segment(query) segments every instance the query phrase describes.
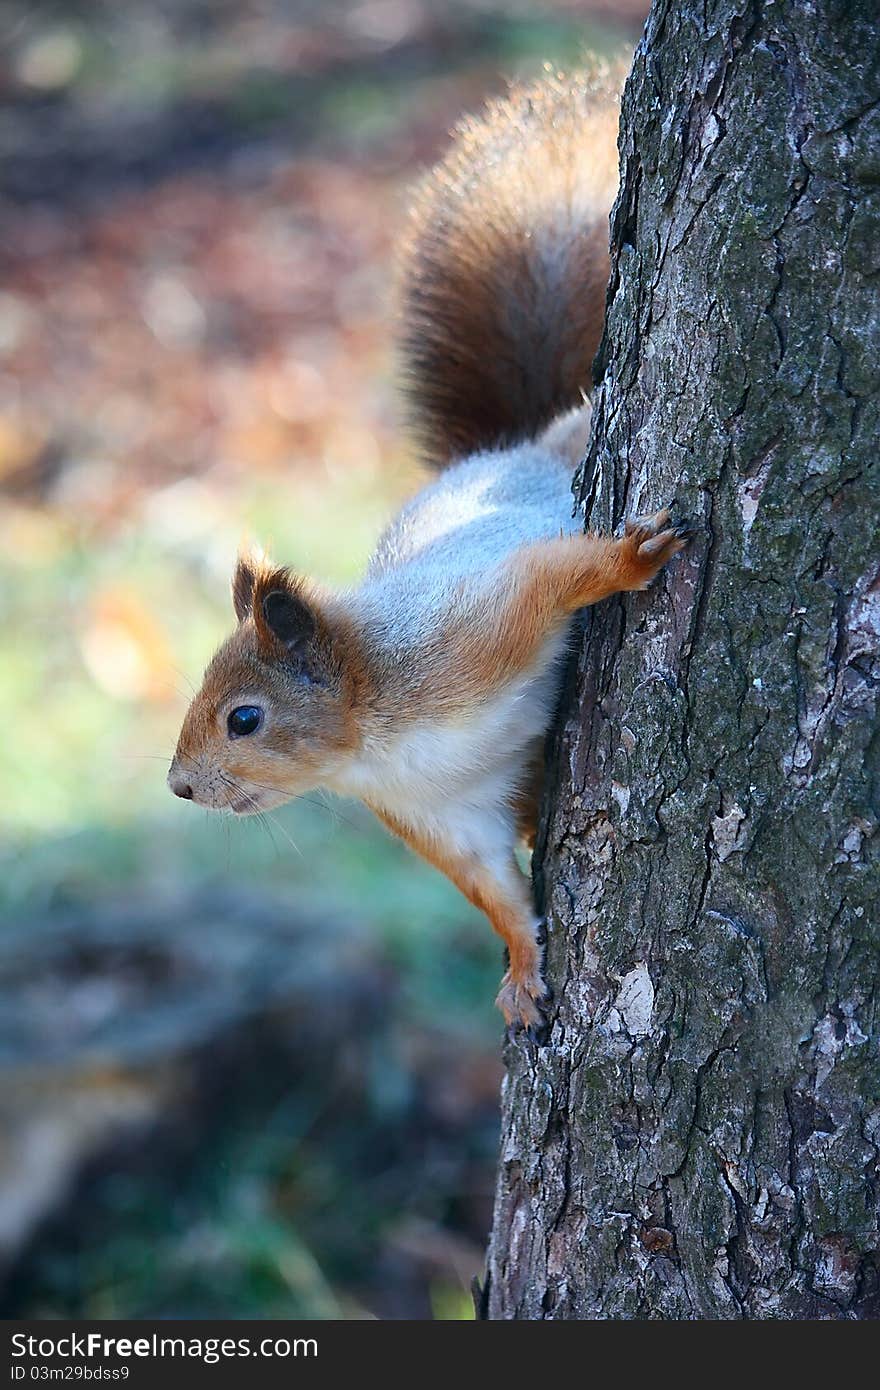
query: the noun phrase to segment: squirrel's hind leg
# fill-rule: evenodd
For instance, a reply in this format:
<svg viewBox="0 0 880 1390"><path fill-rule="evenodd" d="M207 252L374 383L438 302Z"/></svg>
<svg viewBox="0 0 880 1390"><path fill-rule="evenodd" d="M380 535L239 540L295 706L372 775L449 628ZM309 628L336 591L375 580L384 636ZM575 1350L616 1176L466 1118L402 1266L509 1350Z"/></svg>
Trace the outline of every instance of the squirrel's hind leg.
<svg viewBox="0 0 880 1390"><path fill-rule="evenodd" d="M484 838L472 820L467 827L468 847L463 849L459 834L437 827L430 831L416 827L378 807L371 806L377 816L409 846L448 877L470 901L484 913L508 949L509 967L503 978L496 1002L509 1026L540 1029L544 1021L540 1003L550 996L542 977L542 925L532 909L529 882L520 871L513 852L515 833L511 824L509 840L502 843L503 826L494 818L483 826Z"/></svg>

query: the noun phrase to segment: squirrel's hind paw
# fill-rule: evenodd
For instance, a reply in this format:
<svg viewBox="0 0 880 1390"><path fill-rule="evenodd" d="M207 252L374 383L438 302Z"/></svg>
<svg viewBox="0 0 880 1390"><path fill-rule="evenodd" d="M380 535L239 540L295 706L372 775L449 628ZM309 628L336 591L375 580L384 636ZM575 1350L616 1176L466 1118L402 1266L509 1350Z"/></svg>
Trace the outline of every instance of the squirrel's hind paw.
<svg viewBox="0 0 880 1390"><path fill-rule="evenodd" d="M538 1033L544 1029L546 1022L542 1008L550 1002L551 992L540 976L533 976L525 980L514 981L509 970L503 978L495 1003L502 1013L509 1028L514 1032L520 1029L533 1030Z"/></svg>

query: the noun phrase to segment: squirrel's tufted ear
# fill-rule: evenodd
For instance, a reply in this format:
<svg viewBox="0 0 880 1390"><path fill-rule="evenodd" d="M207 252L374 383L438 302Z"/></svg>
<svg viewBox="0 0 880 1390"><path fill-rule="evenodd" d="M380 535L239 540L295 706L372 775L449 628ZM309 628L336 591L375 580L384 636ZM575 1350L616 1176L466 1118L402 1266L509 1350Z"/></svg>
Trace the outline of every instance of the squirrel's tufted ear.
<svg viewBox="0 0 880 1390"><path fill-rule="evenodd" d="M251 594L251 611L260 641L265 645L275 649L282 648L288 658L302 656L317 633L321 617L305 583L284 568L274 568L266 566L257 570Z"/></svg>
<svg viewBox="0 0 880 1390"><path fill-rule="evenodd" d="M291 653L301 651L315 634L317 623L314 613L298 594L286 587L272 589L263 596L261 605L263 621L274 637Z"/></svg>
<svg viewBox="0 0 880 1390"><path fill-rule="evenodd" d="M277 653L280 647L288 658L304 656L306 649L321 629L325 640L327 636L316 594L313 602L310 586L283 567L274 567L265 560L248 553L240 553L232 581L233 604L239 623L252 618L261 645Z"/></svg>
<svg viewBox="0 0 880 1390"><path fill-rule="evenodd" d="M254 594L259 570L258 562L250 553L239 552L232 580L232 597L235 614L239 624L252 615Z"/></svg>

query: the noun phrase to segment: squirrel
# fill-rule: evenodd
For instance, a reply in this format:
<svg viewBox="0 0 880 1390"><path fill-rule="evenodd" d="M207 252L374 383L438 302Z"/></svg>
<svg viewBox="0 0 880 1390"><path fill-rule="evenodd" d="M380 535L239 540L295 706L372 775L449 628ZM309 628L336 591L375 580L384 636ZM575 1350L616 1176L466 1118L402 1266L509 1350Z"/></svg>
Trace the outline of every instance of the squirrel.
<svg viewBox="0 0 880 1390"><path fill-rule="evenodd" d="M686 543L690 529L665 510L627 520L622 537L584 533L572 512L571 477L587 443L592 360L601 336L609 268L608 215L617 185L618 80L611 70L595 79L551 77L516 88L458 127L450 151L417 192L403 248L401 278L403 370L415 437L440 476L409 501L381 538L361 585L338 593L248 554L239 555L231 586L237 627L212 659L185 718L167 780L174 794L210 808L257 814L318 786L362 799L386 826L447 876L486 916L507 947L509 964L496 1001L509 1027L541 1030L549 992L542 975L543 929L515 855L516 842L535 838L544 737L553 717L574 613L615 593L642 590Z"/></svg>

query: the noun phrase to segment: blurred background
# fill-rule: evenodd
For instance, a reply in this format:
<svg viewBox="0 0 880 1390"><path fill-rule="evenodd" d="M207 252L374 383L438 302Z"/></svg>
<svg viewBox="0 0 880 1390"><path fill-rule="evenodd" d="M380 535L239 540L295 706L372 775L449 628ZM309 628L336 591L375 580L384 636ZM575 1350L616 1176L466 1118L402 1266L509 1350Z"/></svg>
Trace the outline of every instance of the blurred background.
<svg viewBox="0 0 880 1390"><path fill-rule="evenodd" d="M70 0L5 0L0 21L0 701L4 712L0 913L0 1315L7 1317L472 1317L469 1281L482 1267L496 1155L501 1022L493 1007L502 954L485 923L442 878L389 839L360 807L315 796L257 824L213 817L168 795L164 774L190 690L231 621L227 584L239 541L259 539L280 559L335 582L358 574L387 515L421 481L399 430L391 360L390 265L410 182L442 149L453 122L510 78L635 44L647 0L527 4L520 0Z"/></svg>

